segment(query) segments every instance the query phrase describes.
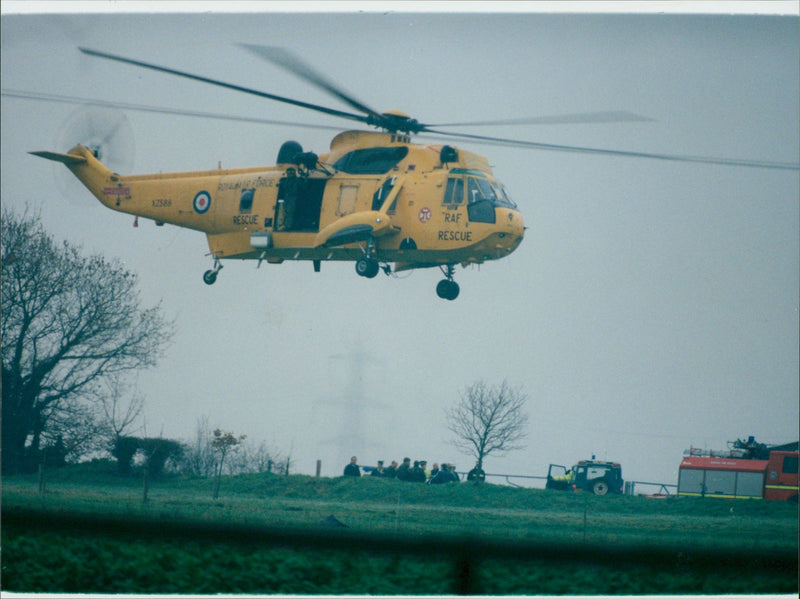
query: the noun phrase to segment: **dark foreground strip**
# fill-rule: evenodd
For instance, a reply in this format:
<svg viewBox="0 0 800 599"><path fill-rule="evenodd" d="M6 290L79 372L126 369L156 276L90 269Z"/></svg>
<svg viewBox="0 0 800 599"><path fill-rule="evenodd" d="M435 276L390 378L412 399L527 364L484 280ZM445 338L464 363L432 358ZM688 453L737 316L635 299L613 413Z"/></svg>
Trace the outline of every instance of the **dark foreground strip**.
<svg viewBox="0 0 800 599"><path fill-rule="evenodd" d="M401 554L423 558L434 554L454 560L459 576L458 593L471 594L477 565L485 560L558 561L572 563L621 566L648 566L661 569L687 566L696 571L761 571L765 574L798 574L798 555L792 550L760 550L755 554L751 546L736 550L711 550L704 548L632 545L616 546L608 544L539 542L519 540L505 541L479 536L408 536L371 533L346 529L277 528L256 524L205 522L126 516L95 515L18 508L2 509L2 526L31 531L61 532L65 534L82 533L147 540L189 540L223 544L287 547L296 549L355 550L387 554Z"/></svg>

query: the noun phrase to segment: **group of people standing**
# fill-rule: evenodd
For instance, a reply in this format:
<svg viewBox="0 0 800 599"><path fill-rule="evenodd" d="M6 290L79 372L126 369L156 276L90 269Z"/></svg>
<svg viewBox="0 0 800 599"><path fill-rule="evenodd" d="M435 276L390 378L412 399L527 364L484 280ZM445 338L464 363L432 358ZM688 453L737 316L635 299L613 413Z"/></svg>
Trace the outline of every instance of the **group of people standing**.
<svg viewBox="0 0 800 599"><path fill-rule="evenodd" d="M378 460L376 467L364 467L364 471L371 476L398 480L406 482L433 484L441 484L461 481L454 464L444 463L440 467L438 463L433 464L431 470L427 469L427 460L419 460L412 463L410 458L405 457L400 465L394 459L389 466L384 466L384 460ZM357 457L353 456L350 461L344 469L344 476L361 476L361 468L357 462ZM467 480L474 481L473 470ZM480 469L481 481L486 477Z"/></svg>

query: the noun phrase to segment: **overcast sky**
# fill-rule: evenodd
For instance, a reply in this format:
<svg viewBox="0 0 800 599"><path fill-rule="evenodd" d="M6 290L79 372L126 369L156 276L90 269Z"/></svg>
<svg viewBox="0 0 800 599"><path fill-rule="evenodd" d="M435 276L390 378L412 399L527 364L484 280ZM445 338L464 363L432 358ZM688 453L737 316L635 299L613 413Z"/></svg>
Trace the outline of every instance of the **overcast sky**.
<svg viewBox="0 0 800 599"><path fill-rule="evenodd" d="M471 460L453 449L443 413L477 379L520 387L528 396L529 432L526 450L487 459L486 472L543 476L549 462L567 464L593 455L622 463L625 479L676 484L678 464L688 446L724 450L728 441L752 435L768 444L798 439L798 172L536 151L469 143L456 145L486 156L522 210L529 228L520 248L504 260L456 271L462 294L454 303L436 298L437 269L362 280L349 263L325 263L317 274L309 263L270 265L229 261L212 288L200 278L211 263L203 234L134 219L101 207L88 193L65 186L66 168L28 155L29 150L67 151L76 141L64 138L87 107L9 97L9 89L348 128L347 121L82 55L76 47L87 46L310 102L347 109L323 92L235 46L242 42L287 47L371 107L402 110L424 122L445 122L626 110L653 120L629 123L475 128L469 132L555 143L651 152L793 162L800 160L797 4L790 15L412 13L393 10L335 13L2 15L2 205L16 211L35 207L52 234L122 262L139 276L143 305L158 303L177 322L178 334L158 368L138 374L137 387L146 397L147 434L189 440L204 415L211 424L292 454L295 472L312 474L319 458L325 475L339 474L352 453L365 465L406 456L471 468ZM317 154L326 151L336 130L260 125L125 110L135 145L126 163L132 174L274 164L280 144L291 138Z"/></svg>

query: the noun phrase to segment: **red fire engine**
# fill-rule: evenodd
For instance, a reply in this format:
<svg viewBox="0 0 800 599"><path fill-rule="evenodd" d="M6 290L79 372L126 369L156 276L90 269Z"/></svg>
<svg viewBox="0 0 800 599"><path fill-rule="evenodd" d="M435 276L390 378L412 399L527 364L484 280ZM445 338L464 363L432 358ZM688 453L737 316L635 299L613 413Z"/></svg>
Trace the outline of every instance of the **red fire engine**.
<svg viewBox="0 0 800 599"><path fill-rule="evenodd" d="M798 443L770 447L756 442L751 436L747 441L737 440L727 452L702 451L694 448L688 450L680 466L678 482L678 495L726 498L761 498L769 500L798 501Z"/></svg>

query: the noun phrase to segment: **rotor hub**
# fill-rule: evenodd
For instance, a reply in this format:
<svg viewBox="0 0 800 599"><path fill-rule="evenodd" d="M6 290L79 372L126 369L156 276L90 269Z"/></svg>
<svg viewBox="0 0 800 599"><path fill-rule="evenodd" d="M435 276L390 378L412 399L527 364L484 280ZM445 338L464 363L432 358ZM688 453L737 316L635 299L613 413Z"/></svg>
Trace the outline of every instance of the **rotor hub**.
<svg viewBox="0 0 800 599"><path fill-rule="evenodd" d="M389 132L395 133L399 132L411 134L420 132L425 126L407 114L399 110L389 110L378 115L370 116L368 122L371 125L379 127Z"/></svg>

